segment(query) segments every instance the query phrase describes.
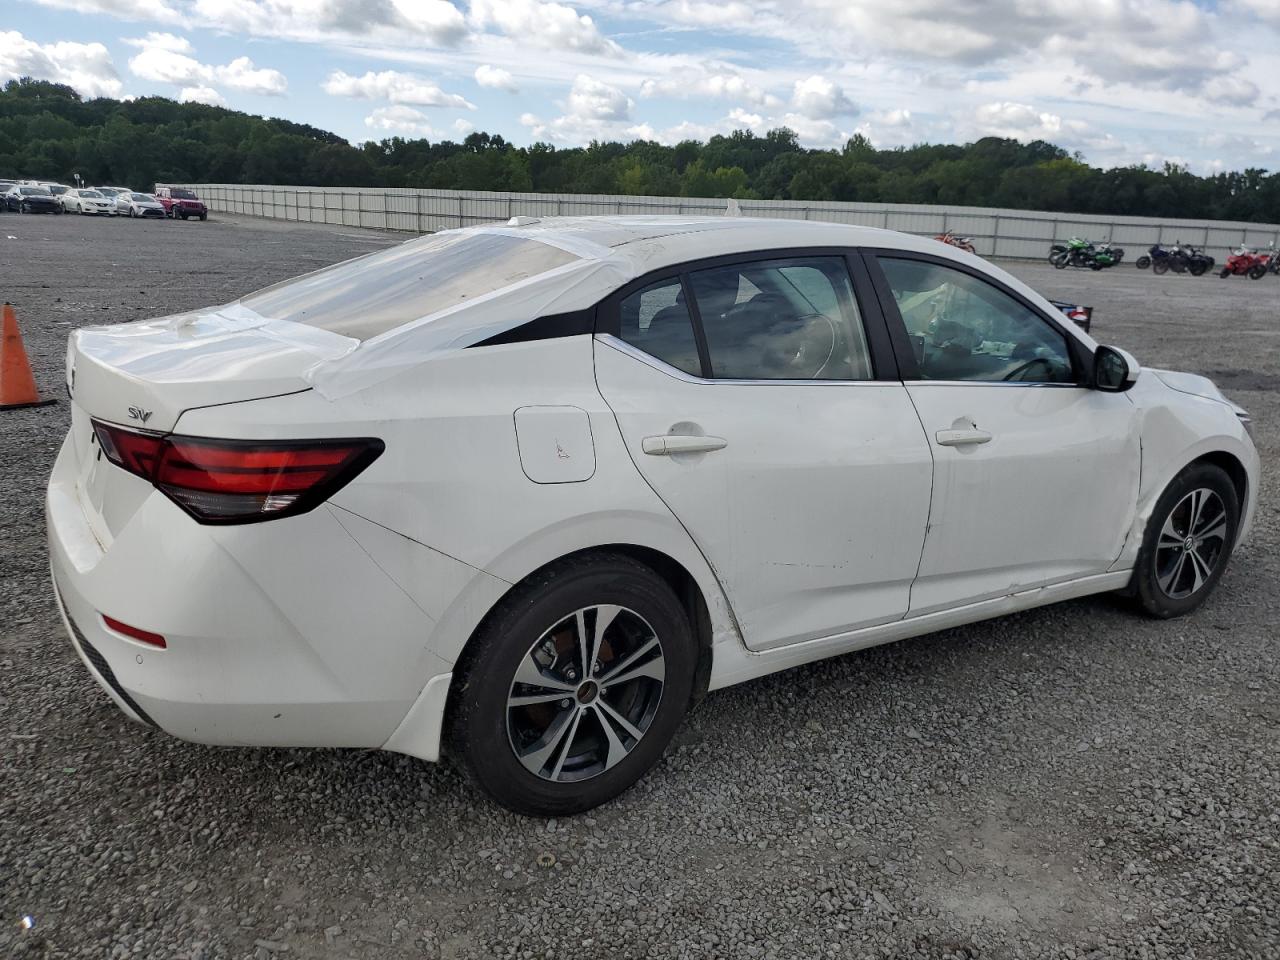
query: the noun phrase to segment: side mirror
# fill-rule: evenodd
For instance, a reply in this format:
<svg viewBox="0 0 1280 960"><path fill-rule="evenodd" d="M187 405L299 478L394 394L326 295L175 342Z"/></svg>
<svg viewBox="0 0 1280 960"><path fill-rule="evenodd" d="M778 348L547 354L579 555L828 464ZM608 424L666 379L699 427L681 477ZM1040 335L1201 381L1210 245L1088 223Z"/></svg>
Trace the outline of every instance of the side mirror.
<svg viewBox="0 0 1280 960"><path fill-rule="evenodd" d="M1129 390L1136 381L1141 367L1134 357L1126 351L1110 346L1099 346L1094 355L1093 382L1094 389L1107 392L1123 392Z"/></svg>

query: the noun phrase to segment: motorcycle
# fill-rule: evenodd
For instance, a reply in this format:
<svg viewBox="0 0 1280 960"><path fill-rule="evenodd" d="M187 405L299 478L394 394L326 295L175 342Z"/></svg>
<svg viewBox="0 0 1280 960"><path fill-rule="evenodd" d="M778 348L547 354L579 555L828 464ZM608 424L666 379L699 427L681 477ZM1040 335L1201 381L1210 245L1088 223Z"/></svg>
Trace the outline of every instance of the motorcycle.
<svg viewBox="0 0 1280 960"><path fill-rule="evenodd" d="M951 245L970 253L976 253L975 247L971 238L955 236L950 230L944 233L934 237L935 240Z"/></svg>
<svg viewBox="0 0 1280 960"><path fill-rule="evenodd" d="M1229 255L1226 263L1219 274L1220 278L1225 278L1232 275L1247 276L1251 279L1260 279L1270 271L1272 263L1276 258L1271 255L1257 252L1243 244L1238 249Z"/></svg>
<svg viewBox="0 0 1280 960"><path fill-rule="evenodd" d="M1151 268L1154 274L1163 274L1171 270L1176 273L1187 272L1194 276L1200 276L1214 265L1214 259L1204 254L1191 245L1184 245L1178 240L1172 248L1166 249L1159 244L1153 245L1147 255L1140 256L1134 263L1140 269Z"/></svg>
<svg viewBox="0 0 1280 960"><path fill-rule="evenodd" d="M1066 244L1055 244L1051 246L1049 261L1056 269L1063 269L1068 266L1088 268L1098 270L1113 266L1122 261L1124 254L1123 248L1113 246L1109 240L1096 245L1093 242L1073 236Z"/></svg>

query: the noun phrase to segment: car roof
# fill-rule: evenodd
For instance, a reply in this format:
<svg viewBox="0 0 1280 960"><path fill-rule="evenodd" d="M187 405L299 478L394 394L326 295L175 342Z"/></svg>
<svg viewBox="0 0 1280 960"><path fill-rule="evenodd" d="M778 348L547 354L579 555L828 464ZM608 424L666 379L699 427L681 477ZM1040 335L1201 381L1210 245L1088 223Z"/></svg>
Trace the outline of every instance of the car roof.
<svg viewBox="0 0 1280 960"><path fill-rule="evenodd" d="M614 254L629 260L638 274L691 260L761 250L813 247L887 247L919 250L946 256L949 248L932 240L872 227L820 221L731 216L584 216L580 217L515 218L505 223L462 229L474 232L498 232L513 236L523 236L570 250L597 251L596 256Z"/></svg>

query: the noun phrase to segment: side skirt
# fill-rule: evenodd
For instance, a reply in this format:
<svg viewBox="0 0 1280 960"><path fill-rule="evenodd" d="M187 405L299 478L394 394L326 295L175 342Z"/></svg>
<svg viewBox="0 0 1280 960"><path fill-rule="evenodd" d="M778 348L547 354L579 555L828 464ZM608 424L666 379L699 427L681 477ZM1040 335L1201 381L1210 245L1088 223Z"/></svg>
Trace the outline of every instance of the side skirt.
<svg viewBox="0 0 1280 960"><path fill-rule="evenodd" d="M717 643L712 650L714 658L709 686L710 690L726 687L817 660L903 639L914 637L1069 599L1121 589L1129 583L1133 570L1123 570L1037 587L1000 597L881 625L802 642L771 650L755 653L726 642Z"/></svg>

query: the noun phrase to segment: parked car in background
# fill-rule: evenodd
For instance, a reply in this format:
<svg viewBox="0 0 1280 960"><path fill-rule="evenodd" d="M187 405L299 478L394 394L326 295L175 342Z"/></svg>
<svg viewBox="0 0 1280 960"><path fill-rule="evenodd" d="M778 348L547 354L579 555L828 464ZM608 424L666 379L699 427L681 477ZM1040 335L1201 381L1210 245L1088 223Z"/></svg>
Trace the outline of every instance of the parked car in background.
<svg viewBox="0 0 1280 960"><path fill-rule="evenodd" d="M132 191L128 188L105 186L95 186L91 188L96 190L100 193L114 205L119 197ZM124 212L117 210L117 214Z"/></svg>
<svg viewBox="0 0 1280 960"><path fill-rule="evenodd" d="M52 471L46 504L53 584L73 648L127 716L188 740L229 745L379 747L435 761L446 748L476 784L515 811L553 816L583 811L620 793L657 763L688 709L703 693L833 655L1090 594L1122 590L1158 619L1190 613L1209 597L1256 513L1260 465L1248 416L1203 376L1140 367L1125 351L1100 345L1042 296L1004 270L928 238L841 224L728 217L563 217L442 231L268 287L235 303L140 323L77 329L67 359L71 426Z"/></svg>
<svg viewBox="0 0 1280 960"><path fill-rule="evenodd" d="M73 212L89 215L101 215L116 216L117 212L114 200L106 197L96 189L90 188L73 188L67 190L59 199L65 212Z"/></svg>
<svg viewBox="0 0 1280 960"><path fill-rule="evenodd" d="M188 219L195 217L203 221L207 219L207 207L192 190L179 187L156 186L155 197L165 208L167 215L175 219Z"/></svg>
<svg viewBox="0 0 1280 960"><path fill-rule="evenodd" d="M59 213L63 212L58 200L44 186L12 185L3 194L4 209L9 212L30 213Z"/></svg>
<svg viewBox="0 0 1280 960"><path fill-rule="evenodd" d="M130 191L119 195L115 198L117 213L121 215L127 215L132 218L148 218L163 219L166 215L163 205L152 195Z"/></svg>
<svg viewBox="0 0 1280 960"><path fill-rule="evenodd" d="M41 184L46 187L54 197L59 197L71 188L68 185L51 182L45 182Z"/></svg>

